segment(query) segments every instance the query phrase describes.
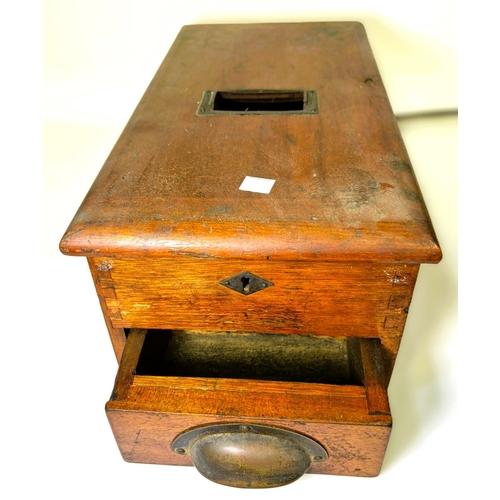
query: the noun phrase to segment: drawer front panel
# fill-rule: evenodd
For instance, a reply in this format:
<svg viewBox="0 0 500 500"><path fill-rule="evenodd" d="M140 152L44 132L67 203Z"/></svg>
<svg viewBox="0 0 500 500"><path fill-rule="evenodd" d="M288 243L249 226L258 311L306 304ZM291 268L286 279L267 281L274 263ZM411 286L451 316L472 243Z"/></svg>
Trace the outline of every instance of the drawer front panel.
<svg viewBox="0 0 500 500"><path fill-rule="evenodd" d="M190 428L208 424L227 422L256 423L286 428L314 438L328 451L329 459L322 463L313 463L308 471L309 473L372 477L379 474L391 430L390 426L332 424L317 422L286 422L276 419L253 419L221 416L210 417L206 416L192 416L144 411L128 411L125 405L110 401L107 407L107 416L123 458L127 462L193 466L190 457L175 454L169 446L179 434Z"/></svg>
<svg viewBox="0 0 500 500"><path fill-rule="evenodd" d="M179 259L161 258L139 259L92 259L95 278L103 291L103 297L113 328L132 328L211 329L238 331L259 331L271 333L299 333L319 335L342 335L372 337L399 335L403 329L419 265L346 264L336 263L262 262L190 258ZM220 282L244 271L247 271L274 284L256 293L245 295L226 288Z"/></svg>

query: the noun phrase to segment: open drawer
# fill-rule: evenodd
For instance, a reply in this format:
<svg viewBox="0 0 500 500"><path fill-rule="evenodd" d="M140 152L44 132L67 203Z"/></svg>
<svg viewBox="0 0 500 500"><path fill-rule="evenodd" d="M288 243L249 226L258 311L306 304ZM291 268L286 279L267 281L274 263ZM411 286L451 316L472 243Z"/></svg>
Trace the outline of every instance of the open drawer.
<svg viewBox="0 0 500 500"><path fill-rule="evenodd" d="M387 396L380 341L376 339L254 333L130 329L111 398L106 407L107 415L123 458L131 462L196 466L203 475L219 483L242 487L261 487L276 486L293 481L305 472L373 477L379 473L389 436L392 422Z"/></svg>

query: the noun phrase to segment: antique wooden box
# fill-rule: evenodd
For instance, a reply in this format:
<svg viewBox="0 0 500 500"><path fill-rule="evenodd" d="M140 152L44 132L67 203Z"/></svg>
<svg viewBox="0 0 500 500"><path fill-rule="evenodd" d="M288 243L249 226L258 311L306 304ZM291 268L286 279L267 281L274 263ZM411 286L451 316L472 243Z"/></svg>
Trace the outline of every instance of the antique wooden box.
<svg viewBox="0 0 500 500"><path fill-rule="evenodd" d="M132 462L193 465L210 480L242 487L274 486L291 482L306 472L373 477L379 473L392 425L387 392L420 264L439 262L441 252L362 24L318 23L186 26L182 29L62 239L62 253L87 257L119 366L113 393L105 409L123 458Z"/></svg>

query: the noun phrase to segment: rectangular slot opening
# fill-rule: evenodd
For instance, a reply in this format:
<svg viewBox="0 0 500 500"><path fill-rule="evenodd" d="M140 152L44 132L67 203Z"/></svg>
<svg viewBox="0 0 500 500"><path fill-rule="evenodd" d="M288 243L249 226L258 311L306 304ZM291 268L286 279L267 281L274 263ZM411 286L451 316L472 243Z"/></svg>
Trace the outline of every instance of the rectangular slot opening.
<svg viewBox="0 0 500 500"><path fill-rule="evenodd" d="M205 91L198 109L198 115L229 115L233 114L242 115L254 115L258 114L271 115L276 114L280 115L295 114L300 114L309 115L318 113L317 98L316 91L310 90L241 90L233 91L229 90L227 91Z"/></svg>
<svg viewBox="0 0 500 500"><path fill-rule="evenodd" d="M280 92L220 92L216 92L213 109L217 111L240 111L242 112L269 111L279 112L284 111L302 111L304 108L304 91Z"/></svg>
<svg viewBox="0 0 500 500"><path fill-rule="evenodd" d="M359 345L351 339L340 337L324 337L304 335L290 335L217 331L167 330L148 330L136 369L136 375L243 379L273 381L317 383L341 385L363 385L359 367Z"/></svg>

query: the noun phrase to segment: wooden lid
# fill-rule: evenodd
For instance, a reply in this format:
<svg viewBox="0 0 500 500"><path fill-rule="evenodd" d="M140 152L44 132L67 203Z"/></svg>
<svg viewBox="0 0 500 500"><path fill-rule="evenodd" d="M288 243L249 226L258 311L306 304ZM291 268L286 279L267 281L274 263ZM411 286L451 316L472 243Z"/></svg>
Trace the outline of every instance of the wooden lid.
<svg viewBox="0 0 500 500"><path fill-rule="evenodd" d="M341 260L438 262L442 255L362 25L358 23L301 23L293 24L199 25L184 26L128 123L60 243L63 254L98 256L184 255L218 258L227 257L292 260ZM318 102L307 111L218 111L206 114L201 109L211 98L205 91L313 91ZM247 176L275 180L269 195L240 189Z"/></svg>

